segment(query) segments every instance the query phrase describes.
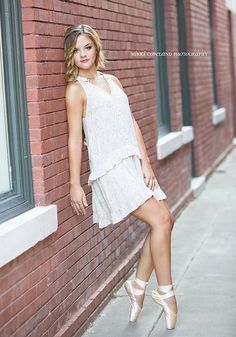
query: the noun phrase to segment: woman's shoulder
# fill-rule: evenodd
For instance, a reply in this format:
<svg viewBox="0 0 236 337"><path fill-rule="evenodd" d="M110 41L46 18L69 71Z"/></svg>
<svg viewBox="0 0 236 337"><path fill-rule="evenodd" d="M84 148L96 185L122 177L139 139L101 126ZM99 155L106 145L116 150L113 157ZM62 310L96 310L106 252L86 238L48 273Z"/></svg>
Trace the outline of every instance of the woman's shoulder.
<svg viewBox="0 0 236 337"><path fill-rule="evenodd" d="M68 82L66 86L66 97L70 99L73 99L75 97L83 99L84 97L83 87L82 86L79 81L75 81L71 82Z"/></svg>
<svg viewBox="0 0 236 337"><path fill-rule="evenodd" d="M78 80L74 80L76 81L67 82L66 87L66 91L70 93L72 93L78 91L81 87L81 85L79 81Z"/></svg>

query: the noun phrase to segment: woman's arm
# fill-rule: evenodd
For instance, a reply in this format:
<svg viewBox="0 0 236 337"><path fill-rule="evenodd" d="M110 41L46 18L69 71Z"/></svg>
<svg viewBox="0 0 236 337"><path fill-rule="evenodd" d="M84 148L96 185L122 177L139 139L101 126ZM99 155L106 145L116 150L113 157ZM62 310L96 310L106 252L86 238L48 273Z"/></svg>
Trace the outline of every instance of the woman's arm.
<svg viewBox="0 0 236 337"><path fill-rule="evenodd" d="M132 113L131 114L133 120L135 131L136 137L138 141L140 153L141 153L142 160L142 163L150 163L143 138L141 132L141 131ZM115 76L111 75L109 75L123 91L124 91L123 87L121 83Z"/></svg>
<svg viewBox="0 0 236 337"><path fill-rule="evenodd" d="M142 164L150 164L150 160L149 160L145 145L141 131L138 124L135 119L133 115L134 114L131 114L133 119L134 127L137 140L139 145L139 149L141 154L142 159L141 160Z"/></svg>
<svg viewBox="0 0 236 337"><path fill-rule="evenodd" d="M134 117L132 113L131 114L133 120L135 132L138 143L138 144L142 159L141 160L142 169L147 186L151 188L151 189L155 189L156 186L158 186L158 183L151 167L150 160L149 160L142 134L138 124ZM121 83L115 76L111 75L109 75L123 91L124 91L123 87Z"/></svg>
<svg viewBox="0 0 236 337"><path fill-rule="evenodd" d="M69 163L70 177L70 193L71 203L74 207L78 214L82 210L85 215L85 213L82 203L87 204L86 200L85 195L81 186L80 176L81 172L82 152L83 141L82 130L83 103L83 96L78 83L71 83L67 85L66 92L66 107L67 111L68 131L69 134L68 139Z"/></svg>
<svg viewBox="0 0 236 337"><path fill-rule="evenodd" d="M82 156L82 147L83 143L82 136L82 109L83 105L82 96L76 83L68 84L66 91L66 107L67 111L68 131L69 134L68 139L69 161L70 175L70 185L80 185L80 176Z"/></svg>

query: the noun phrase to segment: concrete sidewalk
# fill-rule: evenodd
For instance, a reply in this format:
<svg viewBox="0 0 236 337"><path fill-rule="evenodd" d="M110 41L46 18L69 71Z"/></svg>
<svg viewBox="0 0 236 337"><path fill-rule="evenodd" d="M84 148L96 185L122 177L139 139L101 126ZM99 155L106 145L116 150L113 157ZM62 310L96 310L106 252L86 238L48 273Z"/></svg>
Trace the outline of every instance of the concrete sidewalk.
<svg viewBox="0 0 236 337"><path fill-rule="evenodd" d="M215 170L206 183L204 191L185 208L176 220L172 235L172 266L173 282L175 283L179 314L175 330L166 330L164 316L159 305L157 305L151 297L151 290L156 287L156 280L154 271L149 281L143 309L136 323L128 322L130 301L122 286L115 294L113 298L82 337L164 337L168 336L181 337L236 337L236 331L236 148L230 154ZM133 273L131 279L135 278Z"/></svg>

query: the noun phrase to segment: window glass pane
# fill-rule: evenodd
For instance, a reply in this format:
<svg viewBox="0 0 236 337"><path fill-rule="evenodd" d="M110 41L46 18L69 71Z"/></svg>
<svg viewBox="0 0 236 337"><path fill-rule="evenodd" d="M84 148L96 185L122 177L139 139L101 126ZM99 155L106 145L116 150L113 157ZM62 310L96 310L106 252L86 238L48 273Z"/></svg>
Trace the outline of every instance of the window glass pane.
<svg viewBox="0 0 236 337"><path fill-rule="evenodd" d="M167 51L166 45L165 22L165 15L164 0L153 1L154 9L154 16L155 40L155 47L157 52L163 54L160 56L156 57L157 81L157 95L158 117L158 136L161 137L165 135L171 131L170 118L169 94L168 75L168 71L167 56L164 56Z"/></svg>
<svg viewBox="0 0 236 337"><path fill-rule="evenodd" d="M0 196L5 192L11 191L12 187L11 171L10 160L9 149L8 134L7 119L6 110L5 97L4 78L3 55L2 51L2 47L1 30L0 33L0 128L1 132L0 143L0 155L1 153L0 160Z"/></svg>

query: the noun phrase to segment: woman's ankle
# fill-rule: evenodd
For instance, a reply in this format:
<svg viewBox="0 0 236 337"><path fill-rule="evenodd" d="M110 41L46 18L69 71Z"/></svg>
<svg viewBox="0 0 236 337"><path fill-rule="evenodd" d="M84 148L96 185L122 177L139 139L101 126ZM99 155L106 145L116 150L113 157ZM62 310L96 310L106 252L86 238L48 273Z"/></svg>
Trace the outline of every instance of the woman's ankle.
<svg viewBox="0 0 236 337"><path fill-rule="evenodd" d="M166 293L170 291L173 287L173 284L167 284L163 285L158 285L158 289L162 292Z"/></svg>
<svg viewBox="0 0 236 337"><path fill-rule="evenodd" d="M136 277L134 281L137 283L135 284L137 284L142 288L144 289L148 284L149 283L145 281L140 279L141 278Z"/></svg>

